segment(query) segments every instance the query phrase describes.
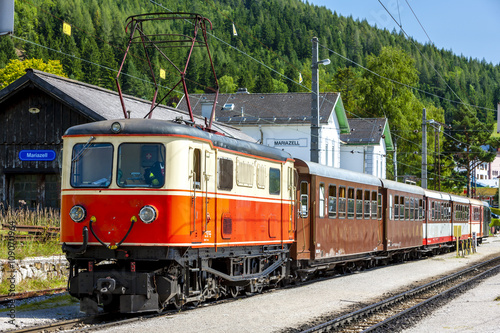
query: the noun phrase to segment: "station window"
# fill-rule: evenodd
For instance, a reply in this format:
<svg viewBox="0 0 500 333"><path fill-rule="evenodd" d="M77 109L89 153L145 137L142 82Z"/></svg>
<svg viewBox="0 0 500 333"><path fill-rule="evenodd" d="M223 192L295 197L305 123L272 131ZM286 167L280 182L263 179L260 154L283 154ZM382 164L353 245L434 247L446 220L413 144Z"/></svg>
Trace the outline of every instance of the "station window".
<svg viewBox="0 0 500 333"><path fill-rule="evenodd" d="M336 185L330 185L329 188L328 207L328 213L330 218L336 218L337 212L337 189Z"/></svg>

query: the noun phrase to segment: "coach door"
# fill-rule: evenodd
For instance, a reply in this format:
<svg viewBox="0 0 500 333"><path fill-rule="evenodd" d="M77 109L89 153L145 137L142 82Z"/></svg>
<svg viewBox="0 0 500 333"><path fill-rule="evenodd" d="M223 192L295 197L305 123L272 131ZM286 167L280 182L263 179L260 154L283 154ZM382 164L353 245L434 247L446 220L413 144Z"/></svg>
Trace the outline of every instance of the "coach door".
<svg viewBox="0 0 500 333"><path fill-rule="evenodd" d="M297 259L310 259L311 223L313 212L311 208L311 194L310 177L303 177L299 177L298 190L298 213L296 231Z"/></svg>

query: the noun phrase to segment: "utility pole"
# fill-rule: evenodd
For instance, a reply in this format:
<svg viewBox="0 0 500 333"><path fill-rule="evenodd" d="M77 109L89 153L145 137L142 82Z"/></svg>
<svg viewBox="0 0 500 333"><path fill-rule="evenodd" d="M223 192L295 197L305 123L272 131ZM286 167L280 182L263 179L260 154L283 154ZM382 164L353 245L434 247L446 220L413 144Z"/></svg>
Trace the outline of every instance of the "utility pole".
<svg viewBox="0 0 500 333"><path fill-rule="evenodd" d="M423 108L422 125L422 160L421 181L421 187L425 189L427 189L427 127L426 110L427 109Z"/></svg>
<svg viewBox="0 0 500 333"><path fill-rule="evenodd" d="M319 105L319 70L318 68L320 64L325 65L330 64L330 59L325 59L318 62L318 42L319 42L317 37L312 37L312 62L311 69L312 67L311 96L311 149L310 158L312 162L319 163L319 130L320 126Z"/></svg>
<svg viewBox="0 0 500 333"><path fill-rule="evenodd" d="M313 36L312 41L312 73L311 92L312 90L311 99L311 148L310 157L312 162L319 163L319 146L318 142L319 136L319 81L318 58L318 38Z"/></svg>

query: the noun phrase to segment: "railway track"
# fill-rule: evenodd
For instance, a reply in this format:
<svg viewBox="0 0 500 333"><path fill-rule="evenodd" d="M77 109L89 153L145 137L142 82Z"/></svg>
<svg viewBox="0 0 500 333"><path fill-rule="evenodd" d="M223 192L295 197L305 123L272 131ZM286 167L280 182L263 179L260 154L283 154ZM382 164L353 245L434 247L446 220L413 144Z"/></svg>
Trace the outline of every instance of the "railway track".
<svg viewBox="0 0 500 333"><path fill-rule="evenodd" d="M424 307L440 302L444 302L455 295L459 295L462 290L488 277L500 273L500 256L444 277L419 287L415 288L353 312L320 324L303 331L301 333L324 332L392 332L400 330L402 326L407 325L410 317L416 313L420 313L424 311Z"/></svg>

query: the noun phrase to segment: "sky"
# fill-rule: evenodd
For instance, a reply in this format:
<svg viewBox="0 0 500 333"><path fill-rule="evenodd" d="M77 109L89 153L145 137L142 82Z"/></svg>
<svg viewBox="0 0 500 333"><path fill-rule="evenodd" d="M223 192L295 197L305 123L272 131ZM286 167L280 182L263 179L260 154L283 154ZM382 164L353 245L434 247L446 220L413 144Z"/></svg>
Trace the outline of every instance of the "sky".
<svg viewBox="0 0 500 333"><path fill-rule="evenodd" d="M382 4L402 26L403 30L417 41L423 44L429 42L429 37L433 44L439 49L451 50L454 54L475 58L497 65L500 64L500 0L478 0L474 1L456 0L309 0L310 4L326 7L340 15L361 20L366 19L370 25L391 31L395 28L399 32L399 27L384 8ZM322 36L318 36L320 43ZM420 24L421 24L427 33L425 33Z"/></svg>

